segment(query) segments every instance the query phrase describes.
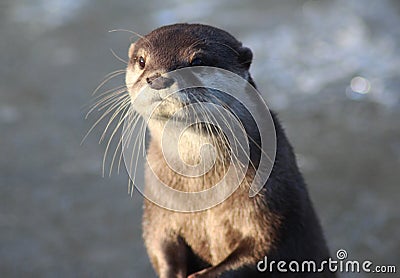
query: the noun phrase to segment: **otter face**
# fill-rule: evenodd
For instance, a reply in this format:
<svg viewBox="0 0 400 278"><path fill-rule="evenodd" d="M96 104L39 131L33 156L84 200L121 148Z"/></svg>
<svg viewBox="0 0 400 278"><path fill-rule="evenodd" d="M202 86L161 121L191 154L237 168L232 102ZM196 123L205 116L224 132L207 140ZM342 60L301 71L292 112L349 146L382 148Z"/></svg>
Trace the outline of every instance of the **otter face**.
<svg viewBox="0 0 400 278"><path fill-rule="evenodd" d="M132 44L129 49L129 61L126 76L126 85L133 103L133 108L143 116L148 116L149 111L153 111L152 119L164 119L169 117L184 106L192 101L189 92L178 92L182 84L176 77L170 77L169 72L186 67L205 66L221 68L235 73L249 81L249 75L248 70L251 63L252 55L251 50L245 47L230 34L222 30L209 26L197 24L176 24L162 27L153 31ZM171 90L177 92L172 97ZM195 98L196 92L192 92ZM201 90L197 90L199 95Z"/></svg>

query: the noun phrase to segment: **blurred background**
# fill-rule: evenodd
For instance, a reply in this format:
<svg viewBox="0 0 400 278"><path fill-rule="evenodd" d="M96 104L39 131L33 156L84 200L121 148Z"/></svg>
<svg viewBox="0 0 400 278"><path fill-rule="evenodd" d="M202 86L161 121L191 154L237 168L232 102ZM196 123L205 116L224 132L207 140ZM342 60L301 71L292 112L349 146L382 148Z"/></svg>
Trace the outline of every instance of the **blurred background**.
<svg viewBox="0 0 400 278"><path fill-rule="evenodd" d="M91 94L107 73L125 67L112 54L110 49L125 60L132 33L107 31L122 28L145 34L162 25L178 22L199 22L217 26L228 31L253 50L254 56L251 72L270 109L277 111L294 147L333 255L341 248L347 250L349 259L368 260L381 265L399 264L400 252L400 187L400 2L393 0L368 1L358 0L312 1L301 0L247 1L167 1L21 0L1 0L0 9L0 277L154 277L141 238L142 197L136 191L131 198L127 193L128 178L125 171L102 178L102 159L106 144L98 144L104 124L95 129L81 146L81 140L100 114L84 119L92 98ZM123 84L123 75L109 83L110 88ZM365 274L343 274L342 277L364 277Z"/></svg>

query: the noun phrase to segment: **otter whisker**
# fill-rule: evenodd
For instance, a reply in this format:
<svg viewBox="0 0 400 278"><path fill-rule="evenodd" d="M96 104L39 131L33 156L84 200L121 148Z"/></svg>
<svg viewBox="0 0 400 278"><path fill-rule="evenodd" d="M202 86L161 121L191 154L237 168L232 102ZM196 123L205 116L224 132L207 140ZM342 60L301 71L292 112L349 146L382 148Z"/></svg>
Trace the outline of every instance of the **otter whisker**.
<svg viewBox="0 0 400 278"><path fill-rule="evenodd" d="M234 138L235 140L233 141L238 141L235 133L232 129L231 124L229 124L226 118L221 112L218 108L217 111L220 116L221 116L225 124L228 128L230 132ZM218 134L222 137L220 139L224 139L222 142L226 142L226 139L223 138L225 137L221 135L224 133L219 129L218 130L216 130L220 133ZM210 117L211 115L216 122L217 120L212 112L208 109L207 109L210 115ZM220 105L224 108L228 106Z"/></svg>
<svg viewBox="0 0 400 278"><path fill-rule="evenodd" d="M134 121L138 121L138 118L140 118L140 115L133 110L132 107L133 106L129 106L127 112L130 118L123 120L128 123L125 124L126 130L121 134L120 141L121 142L122 142L121 148L121 152L119 157L118 166L118 174L119 172L123 154L123 151L126 146L126 140L124 143L124 138L126 138L125 136L130 133L131 127L132 127L130 123L131 123Z"/></svg>
<svg viewBox="0 0 400 278"><path fill-rule="evenodd" d="M103 158L103 173L104 175L105 168L105 164L108 151L113 138L114 138L114 136L123 122L124 121L119 121L114 129L114 130L110 136L110 137L107 143ZM101 140L105 139L103 137L110 124L116 116L117 115L123 110L125 110L127 106L131 103L127 102L122 104L121 103L121 108L114 112L114 113L109 121L109 122L105 130L101 139ZM111 175L113 163L111 163L109 174L110 177ZM128 115L121 113L121 117L124 118Z"/></svg>
<svg viewBox="0 0 400 278"><path fill-rule="evenodd" d="M145 121L140 117L138 117L133 126L130 136L131 137L133 133L133 131L139 121L141 120L141 125L139 130L139 134L136 138L134 145L134 147L132 153L130 167L130 171L128 172L132 173L132 162L134 153L135 153L137 141L138 142L142 141L143 157L145 156L145 137L144 139L145 133L145 128L144 130L145 125ZM128 182L128 194L129 192L132 197L134 186L134 180L136 177L136 175L141 145L139 142L138 147L138 149L136 153L135 169L132 178L131 182Z"/></svg>
<svg viewBox="0 0 400 278"><path fill-rule="evenodd" d="M124 150L130 143L131 137L136 126L140 118L139 114L133 111L131 105L130 108L131 110L130 117L127 121L126 125L126 129L122 135L120 140L123 140L122 149L120 156L120 161L121 161L124 151ZM132 176L128 178L128 192L132 197L134 185L133 179L135 178ZM131 173L130 169L127 168L126 159L125 161L125 165L127 169L128 173ZM126 138L125 140L123 139Z"/></svg>
<svg viewBox="0 0 400 278"><path fill-rule="evenodd" d="M153 47L152 43L145 37L142 35L138 33L131 30L125 29L114 29L112 30L107 31L110 32L128 32L133 34L138 37L142 39L151 46Z"/></svg>
<svg viewBox="0 0 400 278"><path fill-rule="evenodd" d="M130 108L130 118L125 121L129 121L126 124L126 129L122 135L121 140L125 138L124 142L122 146L122 150L120 156L120 162L121 162L123 151L131 142L131 138L134 131L138 123L141 119L140 115L133 111L131 107ZM134 185L134 180L136 173L128 179L128 192L132 197ZM133 147L131 160L130 163L130 168L128 169L126 162L125 165L126 166L129 173L132 173L132 164L133 156L136 152L136 142L140 136L140 134L136 137L135 143ZM142 133L143 125L144 120L142 123L141 128L139 132L139 133ZM138 158L138 155L135 156ZM120 164L117 166L120 167Z"/></svg>
<svg viewBox="0 0 400 278"><path fill-rule="evenodd" d="M111 171L113 167L116 156L117 153L119 148L121 149L121 155L123 152L122 144L123 142L123 131L121 135L119 138L117 146L112 157L112 159L110 167L110 171L109 175L111 175ZM118 124L119 125L125 121L130 115L130 105L127 105L124 110L121 114ZM117 173L119 173L119 167L120 161L118 161Z"/></svg>
<svg viewBox="0 0 400 278"><path fill-rule="evenodd" d="M125 140L124 148L127 148L131 142L132 136L140 117L139 118L139 114L134 114L136 115L131 116L126 125L127 126L127 130L126 131L123 135L126 139Z"/></svg>
<svg viewBox="0 0 400 278"><path fill-rule="evenodd" d="M86 110L87 108L88 110L85 115L85 119L87 119L92 112L100 105L124 92L124 91L128 91L125 85L121 85L119 86L118 86L103 92L91 100L91 103L87 104L82 107L82 109Z"/></svg>
<svg viewBox="0 0 400 278"><path fill-rule="evenodd" d="M123 59L116 54L113 50L114 49L110 49L111 52L114 57L118 60L124 63L124 64L128 64L128 62Z"/></svg>
<svg viewBox="0 0 400 278"><path fill-rule="evenodd" d="M139 129L140 135L140 140L142 144L142 156L144 157L146 154L146 137L145 139L146 133L146 124L144 120L141 121L140 131Z"/></svg>
<svg viewBox="0 0 400 278"><path fill-rule="evenodd" d="M145 131L146 133L145 126L146 126L145 121L142 121L140 132L141 136L142 136L141 140L142 142L142 146L143 156L145 156L145 150L146 152L145 143Z"/></svg>
<svg viewBox="0 0 400 278"><path fill-rule="evenodd" d="M243 148L239 141L239 145L240 147L244 152L250 164L250 165L255 172L257 168L255 166L250 157L247 153ZM227 104L221 100L219 99L215 96L213 96L217 101L221 103L221 105L226 106ZM240 161L234 152L233 154L237 162L243 166L244 166ZM244 183L250 188L252 186L248 183L247 179L244 179ZM249 138L255 142L253 143L256 143L253 138L252 138L246 133L247 134L247 138ZM263 151L258 145L257 146L261 149L259 150ZM235 169L237 170L236 166L234 164ZM237 139L237 137L233 137L235 138L236 141ZM239 168L240 171L243 171L241 170L243 169ZM225 117L222 115L221 115L221 116Z"/></svg>
<svg viewBox="0 0 400 278"><path fill-rule="evenodd" d="M218 150L220 150L217 157L220 162L222 162L222 165L223 171L221 174L220 179L224 177L225 176L227 172L226 171L225 158L228 157L227 153L231 153L230 152L227 145L226 138L223 134L222 130L218 127L214 127L214 133L212 130L212 139ZM215 118L211 112L207 107L203 107L208 111L207 115L209 119L211 117ZM218 175L217 167L214 167L214 175ZM219 142L220 144L217 143ZM219 149L222 148L221 150Z"/></svg>
<svg viewBox="0 0 400 278"><path fill-rule="evenodd" d="M227 121L226 117L222 114L220 110L217 109L217 111L220 115L225 123L230 132L233 136L235 146L237 146L237 142L239 142L239 145L242 149L251 164L252 164L252 162L250 158L239 141L234 131L233 131L231 126ZM220 142L225 142L224 147L225 147L224 151L227 152L229 151L228 147L229 145L229 148L232 148L223 133L220 129L218 129L218 133L220 138ZM240 161L235 152L230 151L230 155L233 155L235 160L232 160L233 164L233 168L234 166L236 170L235 172L238 180L239 180L238 172L234 162L236 162L240 163ZM206 107L204 108L209 111L209 115L215 119L216 121L215 117L211 111ZM243 176L246 173L242 172ZM228 107L223 105L222 105L222 107ZM238 170L242 171L240 168Z"/></svg>
<svg viewBox="0 0 400 278"><path fill-rule="evenodd" d="M125 122L125 128L121 134L120 138L118 142L118 146L116 147L120 146L121 150L119 158L117 172L118 170L118 174L120 170L120 166L124 148L126 147L126 141L123 139L126 138L126 134L130 132L131 126L132 121L136 121L139 116L139 115L132 111L131 106L127 106L124 113L127 114L122 118L121 116L120 121L121 123ZM115 159L116 153L117 152L115 152L112 159L111 166L113 165Z"/></svg>
<svg viewBox="0 0 400 278"><path fill-rule="evenodd" d="M193 49L201 43L205 43L205 40L203 39L199 39L194 42L188 47L186 48L189 49ZM191 53L188 58L187 56L188 61L189 60Z"/></svg>
<svg viewBox="0 0 400 278"><path fill-rule="evenodd" d="M194 48L201 43L205 43L205 40L203 39L199 39L197 40L188 47L187 49L192 49Z"/></svg>
<svg viewBox="0 0 400 278"><path fill-rule="evenodd" d="M205 170L206 172L206 166L203 160L203 183L202 185L204 189L206 185L206 175ZM189 106L189 108L191 108L193 115L196 115L197 115L197 114L193 106ZM188 116L189 111L187 110L186 109L187 118L185 119L189 118L189 114ZM198 103L201 107L201 103L195 99L197 104ZM196 120L195 122L197 123L198 119L197 116L196 116ZM200 137L202 138L203 134L201 132ZM196 124L196 129L197 129L198 124ZM198 129L202 130L200 126ZM210 134L208 133L209 138L210 136ZM207 130L205 131L209 132ZM186 123L185 126L187 125ZM186 121L187 123L187 120Z"/></svg>
<svg viewBox="0 0 400 278"><path fill-rule="evenodd" d="M92 126L89 130L84 137L81 142L81 144L85 141L88 136L97 125L110 113L115 109L117 108L119 104L118 99L115 99L110 103L110 107L102 114ZM100 140L99 143L101 142Z"/></svg>
<svg viewBox="0 0 400 278"><path fill-rule="evenodd" d="M121 89L127 90L126 85L120 85L105 91L98 95L94 98L93 99L93 103L95 104L100 101L103 100L104 97L106 97L114 95L117 93L119 93Z"/></svg>
<svg viewBox="0 0 400 278"><path fill-rule="evenodd" d="M206 122L205 123L205 127L208 135L211 140L213 145L216 150L216 161L214 162L218 163L218 159L219 161L221 155L219 149L216 138L213 132L212 131L209 123L211 120L207 112L205 111L203 102L202 102L194 95L192 95L192 96L197 104L198 103L200 108L198 112L200 112L203 116ZM214 175L216 171L216 165L213 166L214 171ZM192 108L195 115L197 114L193 107ZM203 179L205 179L205 175L203 175ZM205 180L202 181L205 182Z"/></svg>
<svg viewBox="0 0 400 278"><path fill-rule="evenodd" d="M216 44L224 46L231 50L238 56L240 56L240 53L232 47L224 43L215 41L209 41L206 43Z"/></svg>
<svg viewBox="0 0 400 278"><path fill-rule="evenodd" d="M247 138L254 143L259 150L266 156L271 163L274 163L270 156L270 155L267 154L263 149L251 135L247 134ZM219 99L217 96L211 95L216 100L223 105L227 106L228 107L226 103Z"/></svg>
<svg viewBox="0 0 400 278"><path fill-rule="evenodd" d="M256 170L256 168L254 164L250 158L250 157L244 149L241 143L241 142L238 141L237 136L234 136L235 141L237 141L239 142L239 146L246 155L246 157L249 161L254 170ZM221 100L217 97L213 95L211 95L212 97L224 107L229 107L225 102ZM247 138L249 138L250 137L246 132ZM225 118L221 113L221 115L225 120ZM243 125L242 128L244 129ZM235 144L236 146L236 143Z"/></svg>
<svg viewBox="0 0 400 278"><path fill-rule="evenodd" d="M140 152L140 148L141 144L138 145L137 143L140 142L140 136L136 136L131 154L130 160L129 163L129 170L128 168L129 173L134 173L133 174L131 178L132 178L132 183L136 177L136 173L138 162L139 156L137 155L135 156L136 158L134 166L134 171L132 172L133 166L134 154L138 154ZM132 134L133 132L133 131L138 122L139 121L135 121L135 124L133 128L132 129ZM132 188L131 192L131 194L133 190ZM136 148L138 148L137 152L136 149ZM129 141L130 143L130 140Z"/></svg>
<svg viewBox="0 0 400 278"><path fill-rule="evenodd" d="M115 77L116 77L124 73L126 73L126 69L122 69L124 70L117 70L111 73L107 74L105 78L95 89L92 94L93 95L95 95L98 91L103 86L109 81Z"/></svg>
<svg viewBox="0 0 400 278"><path fill-rule="evenodd" d="M104 140L105 135L110 125L113 121L116 116L128 105L130 105L130 99L126 96L122 96L119 101L120 102L117 102L118 107L112 115L109 120L101 136L100 141L100 142Z"/></svg>
<svg viewBox="0 0 400 278"><path fill-rule="evenodd" d="M112 96L108 98L108 97L102 101L99 101L99 102L96 106L98 112L99 112L105 109L110 106L110 104L114 102L115 101L121 100L127 98L128 96L127 92L125 88L122 89L112 94Z"/></svg>
<svg viewBox="0 0 400 278"><path fill-rule="evenodd" d="M92 104L90 109L87 113L85 117L86 120L90 114L97 108L99 108L98 111L100 111L104 109L104 108L108 106L119 97L120 97L120 94L122 94L125 92L127 92L125 87L115 91L97 100Z"/></svg>
<svg viewBox="0 0 400 278"><path fill-rule="evenodd" d="M122 133L122 138L125 138L125 142L122 147L124 149L132 143L131 139L134 131L136 127L140 120L142 120L142 123L138 132L139 133L135 138L134 145L133 143L132 153L129 164L129 168L128 169L127 161L125 161L129 173L132 173L132 171L134 156L136 154L135 170L133 176L131 176L132 180L132 184L133 186L133 181L136 175L136 171L139 157L140 149L141 144L138 145L138 142L143 141L144 141L144 136L143 138L144 130L144 122L140 116L139 115L139 114L134 113L130 113L130 117L131 117L126 125L127 128L123 135ZM128 185L128 194L129 192L133 193L133 188L131 192L130 190L131 183L129 180ZM144 149L144 144L143 147Z"/></svg>
<svg viewBox="0 0 400 278"><path fill-rule="evenodd" d="M225 158L227 153L230 153L234 155L236 160L239 160L234 153L232 153L230 149L230 145L228 144L227 139L221 128L215 127L213 132L211 129L211 125L206 123L206 129L209 133L209 136L217 150L217 157L216 163L222 163L223 172L219 175L218 174L217 167L218 166L214 165L214 176L219 176L222 178L227 174L226 169ZM199 103L202 109L198 111L204 115L208 122L212 122L211 117L216 121L214 114L210 111L208 107L201 102L193 94L193 97L197 103ZM223 114L218 110L219 114L223 117L225 124L228 128L235 139L233 143L236 145L236 141L238 141L230 125ZM237 170L235 171L237 179L239 180L238 172L236 167L236 163L233 159L233 166ZM243 176L245 174L242 172ZM226 190L226 187L223 189ZM203 180L204 183L204 177Z"/></svg>
<svg viewBox="0 0 400 278"><path fill-rule="evenodd" d="M242 65L251 63L253 60L254 59L250 59L248 60L244 60L246 61L239 63Z"/></svg>
<svg viewBox="0 0 400 278"><path fill-rule="evenodd" d="M106 133L111 124L121 111L125 110L126 107L130 105L130 102L128 97L126 96L122 96L124 97L119 98L114 105L118 106L117 107L108 121L105 128L104 129L100 139L100 142L103 141Z"/></svg>
<svg viewBox="0 0 400 278"><path fill-rule="evenodd" d="M226 118L221 112L218 108L217 111L219 113L223 120L225 124L229 129L233 137L235 142L235 147L237 153L238 151L236 141L238 141L236 134L232 129L230 124L229 124L227 119ZM214 98L218 103L216 104L218 104L225 109L229 110L230 113L234 113L229 109L228 108L229 106L224 102L222 102L215 96L211 94L209 95Z"/></svg>

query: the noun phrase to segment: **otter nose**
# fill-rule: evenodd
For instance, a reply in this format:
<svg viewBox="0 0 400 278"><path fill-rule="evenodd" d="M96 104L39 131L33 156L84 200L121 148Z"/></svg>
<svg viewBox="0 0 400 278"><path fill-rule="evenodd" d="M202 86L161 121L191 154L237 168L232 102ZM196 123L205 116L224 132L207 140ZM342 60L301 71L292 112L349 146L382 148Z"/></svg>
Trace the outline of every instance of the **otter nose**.
<svg viewBox="0 0 400 278"><path fill-rule="evenodd" d="M174 79L161 76L161 74L156 74L147 78L146 79L147 82L152 89L158 90L165 89L173 85L174 81L175 83Z"/></svg>

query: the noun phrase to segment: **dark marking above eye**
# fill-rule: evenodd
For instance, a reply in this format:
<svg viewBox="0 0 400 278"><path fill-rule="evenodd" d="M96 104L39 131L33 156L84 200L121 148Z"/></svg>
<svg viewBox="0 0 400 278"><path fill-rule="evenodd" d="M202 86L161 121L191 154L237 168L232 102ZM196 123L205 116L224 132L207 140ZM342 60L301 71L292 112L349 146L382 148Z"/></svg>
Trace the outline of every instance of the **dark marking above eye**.
<svg viewBox="0 0 400 278"><path fill-rule="evenodd" d="M191 66L199 66L204 65L203 60L200 58L194 58L190 63Z"/></svg>
<svg viewBox="0 0 400 278"><path fill-rule="evenodd" d="M144 69L146 63L144 58L143 58L141 55L138 59L139 68L142 69Z"/></svg>

